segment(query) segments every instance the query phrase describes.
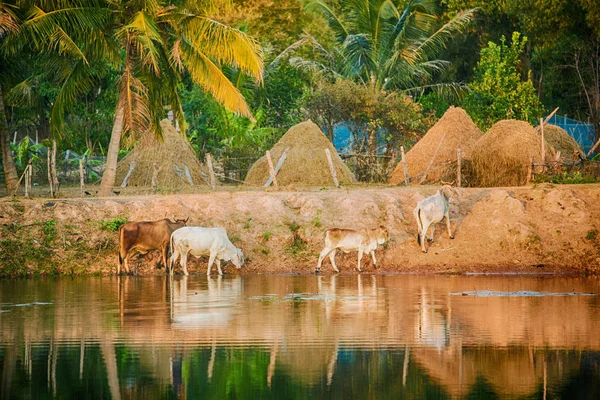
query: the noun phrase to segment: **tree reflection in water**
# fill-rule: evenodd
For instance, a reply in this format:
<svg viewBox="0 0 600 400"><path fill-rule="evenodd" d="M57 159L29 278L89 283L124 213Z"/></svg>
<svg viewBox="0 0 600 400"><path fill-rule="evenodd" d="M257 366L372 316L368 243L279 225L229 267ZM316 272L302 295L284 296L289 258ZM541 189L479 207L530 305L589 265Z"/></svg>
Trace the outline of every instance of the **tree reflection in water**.
<svg viewBox="0 0 600 400"><path fill-rule="evenodd" d="M158 277L88 278L0 282L0 334L1 398L10 398L248 398L497 398L514 397L541 398L600 398L600 347L598 297L476 298L449 294L469 290L515 291L519 290L594 293L596 282L588 278L385 276L363 275L328 275L324 276L180 277Z"/></svg>

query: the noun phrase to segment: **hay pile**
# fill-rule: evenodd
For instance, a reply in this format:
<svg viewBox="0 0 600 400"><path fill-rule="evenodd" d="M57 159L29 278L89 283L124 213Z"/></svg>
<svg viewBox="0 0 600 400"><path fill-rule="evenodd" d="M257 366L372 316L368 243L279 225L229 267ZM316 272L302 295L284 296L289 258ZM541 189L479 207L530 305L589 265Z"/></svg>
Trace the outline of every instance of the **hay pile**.
<svg viewBox="0 0 600 400"><path fill-rule="evenodd" d="M160 124L163 132L163 141L156 138L152 132L148 132L143 135L130 153L117 164L117 177L116 184L120 185L129 170L131 161L136 163L135 167L127 182L127 186L151 186L151 182L154 168L154 162L158 163L160 170L158 174L158 187L173 190L179 189L191 186L186 175L185 166L188 170L194 185L206 185L207 169L199 162L193 149L184 137L179 133L168 119L163 119Z"/></svg>
<svg viewBox="0 0 600 400"><path fill-rule="evenodd" d="M546 141L551 144L556 152L561 151L560 159L564 161L572 161L574 154L578 153L584 156L584 154L577 142L563 129L558 126L557 125L544 125L544 136Z"/></svg>
<svg viewBox="0 0 600 400"><path fill-rule="evenodd" d="M476 144L472 151L472 163L477 185L482 186L515 186L526 185L529 169L533 156L536 163L541 163L541 137L531 125L524 121L510 120L504 120L496 123L490 129ZM555 153L551 145L546 142L546 154L547 160L553 160Z"/></svg>
<svg viewBox="0 0 600 400"><path fill-rule="evenodd" d="M332 144L316 124L309 120L290 128L271 150L271 156L274 168L285 149L289 148L283 165L276 176L279 185L286 185L295 184L311 186L322 185L332 185L333 181L330 171L325 151L326 147L330 150L335 170L340 184L354 183L356 181L352 173L343 162ZM248 173L244 183L259 186L263 186L270 176L267 158L263 156L253 164Z"/></svg>
<svg viewBox="0 0 600 400"><path fill-rule="evenodd" d="M465 111L460 108L450 107L442 117L410 150L406 155L406 160L408 172L411 182L418 183L434 158L426 178L427 182L436 182L443 178L450 163L457 161L457 149L461 147L463 159L470 159L472 148L483 134ZM404 181L404 172L402 163L400 162L390 177L389 183L395 185Z"/></svg>

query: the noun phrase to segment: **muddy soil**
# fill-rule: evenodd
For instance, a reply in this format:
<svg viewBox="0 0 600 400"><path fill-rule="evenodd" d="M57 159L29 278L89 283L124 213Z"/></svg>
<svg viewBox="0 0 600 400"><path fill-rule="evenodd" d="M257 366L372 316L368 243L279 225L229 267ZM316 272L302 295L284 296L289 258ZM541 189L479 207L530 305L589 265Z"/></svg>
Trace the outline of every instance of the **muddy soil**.
<svg viewBox="0 0 600 400"><path fill-rule="evenodd" d="M248 262L240 271L227 264L224 272L233 274L312 273L323 245L324 232L327 227L363 228L386 225L391 233L391 241L377 252L379 268L374 269L367 255L363 260L363 271L373 273L416 272L453 273L485 272L598 273L600 269L600 184L587 185L543 185L513 188L466 188L459 197L451 199L451 224L456 239L450 240L444 223L438 225L428 253L423 255L416 241L417 227L412 212L418 201L436 192L435 186L403 187L382 187L272 191L223 190L212 193L130 196L123 195L106 198L33 199L7 198L0 199L0 269L3 276L46 274L115 274L117 262L117 233L100 228L118 216L132 221L161 219L167 216L190 217L189 225L225 227L232 241L243 250ZM158 254L151 252L144 256L131 255L131 265L137 267L138 274L165 274L165 269L157 268ZM336 255L337 266L345 273L356 273L357 254L349 253ZM190 273L206 273L206 258L191 259ZM326 259L321 273L332 273L330 262Z"/></svg>

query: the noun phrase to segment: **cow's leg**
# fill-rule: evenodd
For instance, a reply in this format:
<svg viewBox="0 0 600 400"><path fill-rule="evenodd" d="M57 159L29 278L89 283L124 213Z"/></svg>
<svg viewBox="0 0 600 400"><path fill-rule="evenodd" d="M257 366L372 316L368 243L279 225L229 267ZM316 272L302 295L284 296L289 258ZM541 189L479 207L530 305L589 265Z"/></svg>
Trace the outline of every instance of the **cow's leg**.
<svg viewBox="0 0 600 400"><path fill-rule="evenodd" d="M128 257L126 252L124 259L123 260L124 264L124 268L127 275L131 274L130 273L130 271L128 263Z"/></svg>
<svg viewBox="0 0 600 400"><path fill-rule="evenodd" d="M359 248L358 253L358 267L357 267L359 272L361 272L361 261L363 254L363 249Z"/></svg>
<svg viewBox="0 0 600 400"><path fill-rule="evenodd" d="M173 275L174 271L174 267L175 263L179 257L179 254L178 249L175 249L175 250L172 254L169 261L169 265L167 269L167 272L171 275Z"/></svg>
<svg viewBox="0 0 600 400"><path fill-rule="evenodd" d="M426 223L424 223L423 228L421 232L421 240L422 252L427 253L426 244L425 246L426 240L425 242L427 230L429 229L429 222Z"/></svg>
<svg viewBox="0 0 600 400"><path fill-rule="evenodd" d="M371 250L370 254L371 254L373 262L374 269L375 268L377 268L376 263L375 251L373 250Z"/></svg>
<svg viewBox="0 0 600 400"><path fill-rule="evenodd" d="M212 266L215 261L216 255L216 254L211 253L209 258L207 271L207 275L210 275L211 273Z"/></svg>
<svg viewBox="0 0 600 400"><path fill-rule="evenodd" d="M183 270L185 276L189 276L189 274L187 268L187 261L189 250L181 253L181 258L180 263L182 264Z"/></svg>
<svg viewBox="0 0 600 400"><path fill-rule="evenodd" d="M218 272L221 277L223 274L221 267L221 261L218 257L216 260L216 261Z"/></svg>
<svg viewBox="0 0 600 400"><path fill-rule="evenodd" d="M454 235L452 234L450 222L449 213L448 211L445 216L448 232L450 239L454 239Z"/></svg>
<svg viewBox="0 0 600 400"><path fill-rule="evenodd" d="M433 223L430 225L431 233L428 238L428 241L432 242L434 241L434 237L436 224L434 223Z"/></svg>
<svg viewBox="0 0 600 400"><path fill-rule="evenodd" d="M324 257L326 257L331 251L332 250L327 247L325 247L321 252L319 256L318 264L316 269L315 271L317 274L320 270Z"/></svg>
<svg viewBox="0 0 600 400"><path fill-rule="evenodd" d="M333 249L329 254L329 256L331 263L333 267L336 272L340 272L335 263L335 254L337 253L337 249Z"/></svg>
<svg viewBox="0 0 600 400"><path fill-rule="evenodd" d="M165 268L167 268L167 263L166 258L167 260L167 254L169 246L168 244L162 249L161 250L161 256L162 266Z"/></svg>

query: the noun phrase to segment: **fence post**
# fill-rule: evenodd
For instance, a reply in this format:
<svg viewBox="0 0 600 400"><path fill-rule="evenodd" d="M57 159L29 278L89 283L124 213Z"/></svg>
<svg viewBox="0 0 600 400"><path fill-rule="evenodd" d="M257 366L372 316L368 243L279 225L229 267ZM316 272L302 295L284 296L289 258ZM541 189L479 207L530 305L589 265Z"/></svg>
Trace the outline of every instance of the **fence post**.
<svg viewBox="0 0 600 400"><path fill-rule="evenodd" d="M273 183L274 186L277 191L278 188L278 184L274 170L274 168L271 157L270 152L271 151L266 151L266 155L268 163L269 169L269 173L272 179Z"/></svg>
<svg viewBox="0 0 600 400"><path fill-rule="evenodd" d="M330 151L327 147L325 150L325 151L329 166L330 170L334 183L336 187L339 187L339 183L334 166L332 160Z"/></svg>
<svg viewBox="0 0 600 400"><path fill-rule="evenodd" d="M160 165L156 162L154 162L153 167L153 173L151 183L152 188L156 191L158 188L158 174L160 170Z"/></svg>
<svg viewBox="0 0 600 400"><path fill-rule="evenodd" d="M546 158L545 149L545 144L544 131L544 127L542 118L540 118L541 130L541 155L543 162L544 165L545 163Z"/></svg>
<svg viewBox="0 0 600 400"><path fill-rule="evenodd" d="M457 153L457 187L461 187L461 176L462 158L462 149L460 148L458 148Z"/></svg>
<svg viewBox="0 0 600 400"><path fill-rule="evenodd" d="M401 153L401 160L403 167L404 177L405 185L408 186L409 184L409 178L407 166L405 157L404 146L402 146L400 147Z"/></svg>
<svg viewBox="0 0 600 400"><path fill-rule="evenodd" d="M51 174L53 185L53 191L54 189L53 197L58 197L59 187L59 183L57 175L56 166L56 161L57 145L55 140L53 140L52 143L52 148L51 169Z"/></svg>
<svg viewBox="0 0 600 400"><path fill-rule="evenodd" d="M83 160L84 162L83 158L80 158L79 161L79 165L80 185L80 196L83 197L84 197L84 183L85 181L84 176Z"/></svg>
<svg viewBox="0 0 600 400"><path fill-rule="evenodd" d="M50 197L54 197L53 182L51 168L51 151L52 151L50 147L48 147L47 156L47 174L48 178L49 186Z"/></svg>
<svg viewBox="0 0 600 400"><path fill-rule="evenodd" d="M208 169L209 169L210 183L212 190L215 190L216 186L216 183L214 171L212 161L212 157L210 153L206 153L206 161Z"/></svg>
<svg viewBox="0 0 600 400"><path fill-rule="evenodd" d="M533 180L534 170L534 157L532 157L531 160L531 164L529 165L527 177L526 183L529 184Z"/></svg>

